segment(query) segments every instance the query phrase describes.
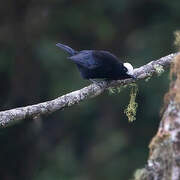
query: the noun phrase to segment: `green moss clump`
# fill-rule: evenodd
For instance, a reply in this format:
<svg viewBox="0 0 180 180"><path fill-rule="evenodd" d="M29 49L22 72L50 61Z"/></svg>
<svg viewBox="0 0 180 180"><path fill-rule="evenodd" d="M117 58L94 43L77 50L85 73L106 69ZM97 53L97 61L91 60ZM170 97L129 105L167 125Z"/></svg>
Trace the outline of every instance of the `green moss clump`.
<svg viewBox="0 0 180 180"><path fill-rule="evenodd" d="M154 66L156 73L157 71L158 76L160 76L164 71L164 70L163 66L162 66L158 64L157 64L155 65Z"/></svg>
<svg viewBox="0 0 180 180"><path fill-rule="evenodd" d="M113 94L116 93L115 90L116 92L116 89L111 87L107 89L109 90L108 91L111 96Z"/></svg>
<svg viewBox="0 0 180 180"><path fill-rule="evenodd" d="M132 121L136 120L136 113L138 105L135 100L136 100L136 98L138 90L138 86L135 84L130 85L132 86L130 94L130 101L127 107L124 111L124 112L128 118L129 123L130 122L134 122Z"/></svg>
<svg viewBox="0 0 180 180"><path fill-rule="evenodd" d="M175 40L174 44L179 50L180 46L180 30L174 32Z"/></svg>
<svg viewBox="0 0 180 180"><path fill-rule="evenodd" d="M127 87L125 84L124 86L114 87L112 87L108 88L108 90L110 95L115 94L119 93L118 94L123 90L123 89Z"/></svg>
<svg viewBox="0 0 180 180"><path fill-rule="evenodd" d="M144 168L140 169L137 169L134 174L134 178L130 179L133 180L147 180L148 176L148 171Z"/></svg>
<svg viewBox="0 0 180 180"><path fill-rule="evenodd" d="M151 79L151 75L149 78L148 76L145 80L145 82L147 82Z"/></svg>

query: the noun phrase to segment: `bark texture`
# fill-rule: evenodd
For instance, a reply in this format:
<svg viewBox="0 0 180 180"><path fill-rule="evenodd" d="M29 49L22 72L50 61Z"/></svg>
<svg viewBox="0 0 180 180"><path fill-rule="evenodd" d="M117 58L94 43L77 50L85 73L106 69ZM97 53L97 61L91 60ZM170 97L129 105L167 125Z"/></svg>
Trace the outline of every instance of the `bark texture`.
<svg viewBox="0 0 180 180"><path fill-rule="evenodd" d="M69 107L80 102L80 101L97 96L105 91L107 88L129 84L135 81L135 80L129 79L127 80L123 80L107 82L101 82L98 84L92 84L86 87L76 91L67 94L50 101L24 107L17 108L5 111L0 112L0 126L2 126L14 121L21 120L27 118L40 116L46 114L48 114L66 107ZM165 67L169 66L173 59L177 54L178 53L174 53L151 62L134 70L134 73L137 78L136 80L145 79L146 78L150 77L154 74L159 74L164 71Z"/></svg>
<svg viewBox="0 0 180 180"><path fill-rule="evenodd" d="M135 179L142 180L180 180L180 55L178 54L175 58L172 64L171 69L171 79L172 79L169 91L165 96L164 101L163 116L157 133L152 140L149 146L150 150L150 153L147 165L144 169L137 170L135 174Z"/></svg>

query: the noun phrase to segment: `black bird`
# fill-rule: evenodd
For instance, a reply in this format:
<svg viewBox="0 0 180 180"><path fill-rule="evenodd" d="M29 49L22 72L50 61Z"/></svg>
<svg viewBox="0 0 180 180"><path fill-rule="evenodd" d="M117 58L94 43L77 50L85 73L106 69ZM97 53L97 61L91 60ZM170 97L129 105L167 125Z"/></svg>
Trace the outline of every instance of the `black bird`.
<svg viewBox="0 0 180 180"><path fill-rule="evenodd" d="M118 80L130 78L135 78L133 75L133 68L131 64L129 63L124 63L119 60L116 56L107 51L99 50L87 50L77 51L68 46L64 45L60 43L55 44L68 53L71 56L67 58L71 60L77 65L77 66L81 74L81 75L84 79L88 79L94 82L96 80L92 80L94 79Z"/></svg>

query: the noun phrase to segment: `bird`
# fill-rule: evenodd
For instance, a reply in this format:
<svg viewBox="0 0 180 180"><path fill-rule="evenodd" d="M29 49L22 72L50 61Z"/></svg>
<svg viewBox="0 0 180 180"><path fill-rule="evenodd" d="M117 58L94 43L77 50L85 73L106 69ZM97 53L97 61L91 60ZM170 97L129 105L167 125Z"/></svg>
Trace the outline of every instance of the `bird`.
<svg viewBox="0 0 180 180"><path fill-rule="evenodd" d="M124 63L111 53L107 51L101 50L85 50L77 51L70 47L66 45L57 42L56 46L67 52L69 55L68 59L69 59L75 63L83 79L87 79L90 80L95 83L97 82L97 79L101 79L109 81L112 80L122 80L130 78L136 79L136 78L133 74L133 66L129 63Z"/></svg>

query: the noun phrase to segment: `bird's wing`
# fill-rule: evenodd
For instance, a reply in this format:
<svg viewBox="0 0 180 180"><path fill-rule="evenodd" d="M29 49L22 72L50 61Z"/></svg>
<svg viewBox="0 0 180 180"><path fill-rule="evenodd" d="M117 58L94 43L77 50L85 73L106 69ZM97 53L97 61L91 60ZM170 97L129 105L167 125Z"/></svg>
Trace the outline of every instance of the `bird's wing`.
<svg viewBox="0 0 180 180"><path fill-rule="evenodd" d="M84 68L91 69L103 68L106 71L110 71L112 68L118 64L122 64L122 62L114 55L107 51L89 50L83 50L85 51L81 51L77 54L73 56L69 57L69 59L70 59L77 64L83 66Z"/></svg>
<svg viewBox="0 0 180 180"><path fill-rule="evenodd" d="M95 60L96 61L100 64L112 66L117 64L122 63L116 56L107 51L103 51L103 50L100 51L94 50L93 53L92 53Z"/></svg>
<svg viewBox="0 0 180 180"><path fill-rule="evenodd" d="M94 52L91 50L86 50L82 51L75 55L68 58L77 64L84 67L85 68L89 69L93 69L97 68L100 64L99 65L98 61L95 60L92 53Z"/></svg>

